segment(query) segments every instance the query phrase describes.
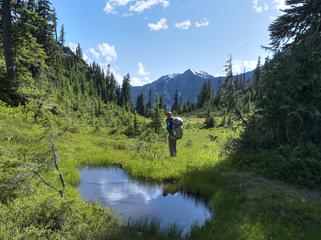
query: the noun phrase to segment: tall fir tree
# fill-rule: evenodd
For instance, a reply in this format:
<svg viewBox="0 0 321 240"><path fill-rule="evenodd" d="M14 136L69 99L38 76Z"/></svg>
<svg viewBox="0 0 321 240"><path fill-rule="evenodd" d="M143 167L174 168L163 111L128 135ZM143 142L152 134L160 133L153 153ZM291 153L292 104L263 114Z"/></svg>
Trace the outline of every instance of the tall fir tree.
<svg viewBox="0 0 321 240"><path fill-rule="evenodd" d="M201 108L205 106L207 102L208 103L211 102L212 94L211 85L210 81L206 81L203 85L197 99L197 104L199 108Z"/></svg>
<svg viewBox="0 0 321 240"><path fill-rule="evenodd" d="M260 97L261 80L261 59L259 56L257 63L256 69L254 70L253 83L253 89L254 95L256 98Z"/></svg>
<svg viewBox="0 0 321 240"><path fill-rule="evenodd" d="M80 58L81 60L83 57L83 55L82 50L79 43L78 42L76 49L76 56Z"/></svg>
<svg viewBox="0 0 321 240"><path fill-rule="evenodd" d="M48 0L38 0L36 12L42 19L43 20L38 22L38 32L37 37L38 43L40 43L43 47L49 58L47 59L52 59L51 57L56 49L55 44L54 35L55 37L55 25L56 17L50 1Z"/></svg>
<svg viewBox="0 0 321 240"><path fill-rule="evenodd" d="M172 107L172 111L177 111L179 110L180 102L179 103L180 95L178 89L176 89L174 97L174 102Z"/></svg>
<svg viewBox="0 0 321 240"><path fill-rule="evenodd" d="M121 94L121 105L128 111L132 110L131 109L131 100L130 87L131 89L130 82L130 77L128 73L124 78L123 80Z"/></svg>
<svg viewBox="0 0 321 240"><path fill-rule="evenodd" d="M65 44L65 33L64 24L62 24L60 31L59 40L60 41L58 41L61 46L64 46Z"/></svg>
<svg viewBox="0 0 321 240"><path fill-rule="evenodd" d="M142 116L146 115L145 114L144 98L144 95L143 94L139 94L137 97L136 106L136 112Z"/></svg>
<svg viewBox="0 0 321 240"><path fill-rule="evenodd" d="M151 117L152 111L152 90L150 87L148 97L148 101L145 108L145 113L146 117Z"/></svg>
<svg viewBox="0 0 321 240"><path fill-rule="evenodd" d="M153 113L153 122L152 120L153 127L155 132L158 133L160 132L162 127L161 112L159 106L159 97L156 97L155 106Z"/></svg>
<svg viewBox="0 0 321 240"><path fill-rule="evenodd" d="M13 96L16 92L17 86L16 79L16 75L15 56L13 39L12 20L12 14L11 16L12 8L12 4L11 0L3 0L1 13L2 19L2 34L4 53L5 60L6 66L6 78L2 80L1 86L1 96L7 97L14 101Z"/></svg>

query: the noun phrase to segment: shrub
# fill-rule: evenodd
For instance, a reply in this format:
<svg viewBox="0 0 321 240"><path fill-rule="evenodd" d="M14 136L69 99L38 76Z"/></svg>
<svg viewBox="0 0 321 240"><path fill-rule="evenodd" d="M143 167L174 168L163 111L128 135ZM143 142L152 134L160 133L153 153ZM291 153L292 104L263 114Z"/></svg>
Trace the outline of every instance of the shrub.
<svg viewBox="0 0 321 240"><path fill-rule="evenodd" d="M210 128L214 128L216 125L215 119L213 115L211 114L205 119L204 126L204 127L208 129Z"/></svg>
<svg viewBox="0 0 321 240"><path fill-rule="evenodd" d="M249 170L253 170L264 175L282 180L286 182L312 187L321 186L321 146L311 143L306 143L296 146L286 145L282 145L276 148L261 150L239 150L232 153L230 157L233 163L241 168Z"/></svg>

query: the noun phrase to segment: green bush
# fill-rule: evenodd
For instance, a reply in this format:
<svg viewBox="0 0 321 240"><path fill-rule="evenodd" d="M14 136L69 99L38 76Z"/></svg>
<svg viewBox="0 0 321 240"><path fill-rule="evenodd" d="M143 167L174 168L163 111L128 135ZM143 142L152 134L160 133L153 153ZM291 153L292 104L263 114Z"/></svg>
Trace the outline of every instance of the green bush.
<svg viewBox="0 0 321 240"><path fill-rule="evenodd" d="M204 127L208 129L210 128L214 128L216 125L215 119L213 115L211 114L205 119L204 126Z"/></svg>
<svg viewBox="0 0 321 240"><path fill-rule="evenodd" d="M244 169L253 170L264 175L279 179L291 183L312 187L321 186L321 146L313 143L307 143L296 146L286 145L282 145L276 148L267 150L240 150L232 153L230 157L233 163Z"/></svg>
<svg viewBox="0 0 321 240"><path fill-rule="evenodd" d="M69 197L62 198L58 196L50 194L27 197L18 199L8 205L0 205L0 239L106 239L110 239L118 227L109 210L97 204L86 203Z"/></svg>

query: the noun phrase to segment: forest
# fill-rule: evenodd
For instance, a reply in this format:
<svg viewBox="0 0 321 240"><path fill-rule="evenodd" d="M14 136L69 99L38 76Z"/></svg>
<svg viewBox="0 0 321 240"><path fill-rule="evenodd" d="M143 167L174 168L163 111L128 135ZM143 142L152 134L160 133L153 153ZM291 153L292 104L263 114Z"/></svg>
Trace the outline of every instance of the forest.
<svg viewBox="0 0 321 240"><path fill-rule="evenodd" d="M224 66L225 76L215 92L208 80L198 94L197 101L184 103L180 99L180 94L177 90L171 106L166 106L162 96L140 94L134 103L131 99L131 74L124 75L121 85L117 82L109 64L107 71L97 63L88 64L84 59L82 47L78 44L74 52L67 45L65 37L69 30L59 23L58 14L49 0L1 0L0 37L0 239L204 239L320 239L321 233L321 13L321 0L286 0L287 8L269 25L270 45L264 48L272 54L264 60L259 57L252 79L248 80L242 75L235 75L233 69L233 56L229 56ZM200 226L193 226L188 234L183 234L181 229L174 226L164 229L157 222L145 220L121 223L110 208L96 201L87 201L82 198L77 188L81 180L80 168L85 167L118 167L124 170L135 180L163 184L165 195L183 192L200 197L213 212L213 217ZM178 143L178 155L174 159L169 156L164 112L170 111L184 119L184 136Z"/></svg>

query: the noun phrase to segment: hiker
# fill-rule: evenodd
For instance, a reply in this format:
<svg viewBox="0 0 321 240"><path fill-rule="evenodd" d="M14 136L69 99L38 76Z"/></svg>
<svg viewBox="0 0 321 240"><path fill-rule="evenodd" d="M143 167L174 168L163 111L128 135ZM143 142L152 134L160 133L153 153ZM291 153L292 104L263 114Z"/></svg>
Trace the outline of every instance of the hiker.
<svg viewBox="0 0 321 240"><path fill-rule="evenodd" d="M176 149L176 147L177 141L173 133L173 120L172 113L169 111L165 113L166 117L167 117L166 122L166 126L168 133L168 142L169 146L170 154L171 157L175 157L177 152Z"/></svg>
<svg viewBox="0 0 321 240"><path fill-rule="evenodd" d="M168 139L170 154L171 157L175 157L177 153L176 147L177 141L177 140L182 138L183 136L183 121L182 119L178 117L174 118L172 117L172 113L169 111L164 114L167 116L166 122L166 126L168 133Z"/></svg>

